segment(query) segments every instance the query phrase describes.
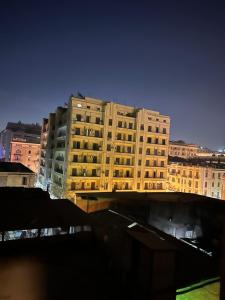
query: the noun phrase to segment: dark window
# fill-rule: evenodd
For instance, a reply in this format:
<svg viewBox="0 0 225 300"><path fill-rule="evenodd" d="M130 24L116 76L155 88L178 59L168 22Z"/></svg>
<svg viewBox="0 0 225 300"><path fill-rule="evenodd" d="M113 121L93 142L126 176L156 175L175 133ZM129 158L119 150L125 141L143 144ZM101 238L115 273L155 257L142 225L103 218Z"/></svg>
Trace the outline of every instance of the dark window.
<svg viewBox="0 0 225 300"><path fill-rule="evenodd" d="M127 152L130 153L131 153L131 147L127 147Z"/></svg>
<svg viewBox="0 0 225 300"><path fill-rule="evenodd" d="M106 157L106 164L109 164L110 162L110 157Z"/></svg>
<svg viewBox="0 0 225 300"><path fill-rule="evenodd" d="M99 145L97 143L93 143L93 150L99 150Z"/></svg>
<svg viewBox="0 0 225 300"><path fill-rule="evenodd" d="M87 109L90 109L90 106L87 106Z"/></svg>
<svg viewBox="0 0 225 300"><path fill-rule="evenodd" d="M95 130L95 137L100 137L100 132L97 130Z"/></svg>
<svg viewBox="0 0 225 300"><path fill-rule="evenodd" d="M96 124L100 124L100 118L98 117L96 117Z"/></svg>
<svg viewBox="0 0 225 300"><path fill-rule="evenodd" d="M80 149L80 142L73 142L73 148L76 149Z"/></svg>
<svg viewBox="0 0 225 300"><path fill-rule="evenodd" d="M139 179L141 176L141 171L138 171L137 176Z"/></svg>
<svg viewBox="0 0 225 300"><path fill-rule="evenodd" d="M146 160L146 166L150 166L150 161L148 160Z"/></svg>
<svg viewBox="0 0 225 300"><path fill-rule="evenodd" d="M141 165L142 162L139 158L138 163L138 165Z"/></svg>
<svg viewBox="0 0 225 300"><path fill-rule="evenodd" d="M108 136L107 134L108 139L111 139L112 137L112 132L108 132Z"/></svg>
<svg viewBox="0 0 225 300"><path fill-rule="evenodd" d="M84 142L84 149L88 149L88 143L86 142Z"/></svg>
<svg viewBox="0 0 225 300"><path fill-rule="evenodd" d="M109 175L109 170L106 170L105 172L105 176L108 177Z"/></svg>
<svg viewBox="0 0 225 300"><path fill-rule="evenodd" d="M159 131L159 127L156 127L156 133L160 132Z"/></svg>
<svg viewBox="0 0 225 300"><path fill-rule="evenodd" d="M86 116L86 122L89 123L90 123L90 116Z"/></svg>
<svg viewBox="0 0 225 300"><path fill-rule="evenodd" d="M93 163L97 163L97 156L93 156Z"/></svg>
<svg viewBox="0 0 225 300"><path fill-rule="evenodd" d="M109 119L109 126L112 126L112 119Z"/></svg>
<svg viewBox="0 0 225 300"><path fill-rule="evenodd" d="M130 171L127 170L126 173L126 177L130 177Z"/></svg>
<svg viewBox="0 0 225 300"><path fill-rule="evenodd" d="M158 144L158 138L155 139L155 144Z"/></svg>
<svg viewBox="0 0 225 300"><path fill-rule="evenodd" d="M142 148L139 148L139 154L142 154Z"/></svg>
<svg viewBox="0 0 225 300"><path fill-rule="evenodd" d="M78 155L73 155L73 162L78 162Z"/></svg>
<svg viewBox="0 0 225 300"><path fill-rule="evenodd" d="M150 155L150 149L148 147L146 150L146 155Z"/></svg>
<svg viewBox="0 0 225 300"><path fill-rule="evenodd" d="M117 140L121 140L121 133L118 133L117 136Z"/></svg>
<svg viewBox="0 0 225 300"><path fill-rule="evenodd" d="M117 157L115 160L115 164L120 164L120 158Z"/></svg>
<svg viewBox="0 0 225 300"><path fill-rule="evenodd" d="M153 178L156 178L156 171L154 171L153 174Z"/></svg>
<svg viewBox="0 0 225 300"><path fill-rule="evenodd" d="M122 125L122 121L118 121L118 127L120 127L121 129Z"/></svg>
<svg viewBox="0 0 225 300"><path fill-rule="evenodd" d="M131 123L129 123L129 129L132 129L133 128L133 124Z"/></svg>
<svg viewBox="0 0 225 300"><path fill-rule="evenodd" d="M128 135L128 141L132 141L132 135Z"/></svg>
<svg viewBox="0 0 225 300"><path fill-rule="evenodd" d="M76 115L76 120L79 121L81 121L81 115L79 114Z"/></svg>
<svg viewBox="0 0 225 300"><path fill-rule="evenodd" d="M92 176L97 176L97 170L96 169L92 169Z"/></svg>
<svg viewBox="0 0 225 300"><path fill-rule="evenodd" d="M160 172L160 178L163 178L164 176L163 177L164 173L162 172Z"/></svg>
<svg viewBox="0 0 225 300"><path fill-rule="evenodd" d="M144 130L144 124L141 124L140 129L140 130Z"/></svg>
<svg viewBox="0 0 225 300"><path fill-rule="evenodd" d="M145 174L145 178L149 178L149 171L146 171Z"/></svg>
<svg viewBox="0 0 225 300"><path fill-rule="evenodd" d="M161 150L161 155L164 156L165 156L165 150Z"/></svg>
<svg viewBox="0 0 225 300"><path fill-rule="evenodd" d="M75 135L80 135L80 128L75 128Z"/></svg>
<svg viewBox="0 0 225 300"><path fill-rule="evenodd" d="M161 167L164 167L165 163L164 165L164 161L161 161Z"/></svg>
<svg viewBox="0 0 225 300"><path fill-rule="evenodd" d="M107 144L107 151L110 151L111 149L111 145L109 144Z"/></svg>
<svg viewBox="0 0 225 300"><path fill-rule="evenodd" d="M116 146L116 151L119 152L120 152L120 146Z"/></svg>
<svg viewBox="0 0 225 300"><path fill-rule="evenodd" d="M74 169L73 167L72 172L72 176L77 176L77 169Z"/></svg>
<svg viewBox="0 0 225 300"><path fill-rule="evenodd" d="M22 185L27 185L27 177L22 177Z"/></svg>
<svg viewBox="0 0 225 300"><path fill-rule="evenodd" d="M140 189L140 183L137 183L137 189Z"/></svg>
<svg viewBox="0 0 225 300"><path fill-rule="evenodd" d="M143 142L144 139L143 136L140 136L140 142Z"/></svg>
<svg viewBox="0 0 225 300"><path fill-rule="evenodd" d="M163 134L166 134L166 128L163 128Z"/></svg>
<svg viewBox="0 0 225 300"><path fill-rule="evenodd" d="M148 126L148 132L151 132L152 130L152 126Z"/></svg>
<svg viewBox="0 0 225 300"><path fill-rule="evenodd" d="M127 159L126 164L129 165L130 165L130 159Z"/></svg>
<svg viewBox="0 0 225 300"><path fill-rule="evenodd" d="M31 154L31 150L30 151L29 149L28 154Z"/></svg>
<svg viewBox="0 0 225 300"><path fill-rule="evenodd" d="M164 139L162 139L162 145L165 145L166 144L166 140Z"/></svg>
<svg viewBox="0 0 225 300"><path fill-rule="evenodd" d="M152 143L152 138L150 137L147 138L147 143Z"/></svg>
<svg viewBox="0 0 225 300"><path fill-rule="evenodd" d="M86 154L83 158L83 162L86 163L87 163L87 158Z"/></svg>
<svg viewBox="0 0 225 300"><path fill-rule="evenodd" d="M71 186L71 190L75 190L75 186L76 186L74 181L73 183L72 181Z"/></svg>

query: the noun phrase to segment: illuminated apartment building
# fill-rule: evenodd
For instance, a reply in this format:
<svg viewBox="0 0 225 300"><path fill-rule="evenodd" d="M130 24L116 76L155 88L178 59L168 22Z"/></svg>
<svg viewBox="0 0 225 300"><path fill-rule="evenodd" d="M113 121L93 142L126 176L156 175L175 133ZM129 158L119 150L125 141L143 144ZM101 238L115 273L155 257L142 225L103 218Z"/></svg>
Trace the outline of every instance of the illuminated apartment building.
<svg viewBox="0 0 225 300"><path fill-rule="evenodd" d="M175 157L179 157L187 159L189 158L196 157L198 154L199 150L199 146L195 144L188 144L183 141L170 141L169 146L169 156Z"/></svg>
<svg viewBox="0 0 225 300"><path fill-rule="evenodd" d="M67 107L57 109L56 113L50 115L50 119L44 119L41 141L41 150L39 182L44 188L49 188L51 193L57 197L66 197L73 200L76 193L99 191L143 191L150 192L166 190L168 148L170 124L169 116L164 116L157 112L146 109L140 109L111 102L107 102L81 96L77 97L71 96Z"/></svg>
<svg viewBox="0 0 225 300"><path fill-rule="evenodd" d="M219 199L224 199L223 188L223 176L225 176L225 164L218 163L216 164L212 164L205 162L192 162L184 161L182 162L171 162L168 166L168 189L171 191L185 192L189 193L193 193Z"/></svg>

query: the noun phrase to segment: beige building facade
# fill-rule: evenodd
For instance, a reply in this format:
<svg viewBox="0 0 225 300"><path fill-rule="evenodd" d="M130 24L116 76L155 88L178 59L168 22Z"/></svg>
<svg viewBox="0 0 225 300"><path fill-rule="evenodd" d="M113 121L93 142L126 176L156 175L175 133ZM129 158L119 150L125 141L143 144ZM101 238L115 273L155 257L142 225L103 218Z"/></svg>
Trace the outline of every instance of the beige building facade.
<svg viewBox="0 0 225 300"><path fill-rule="evenodd" d="M193 158L197 156L200 148L199 147L198 145L194 144L188 144L182 141L170 141L169 148L169 156L176 157L180 157L186 159Z"/></svg>
<svg viewBox="0 0 225 300"><path fill-rule="evenodd" d="M30 169L34 172L37 173L39 169L39 164L40 148L40 144L26 142L26 140L18 139L14 139L11 143L10 152L10 161L13 162L19 162L21 163Z"/></svg>
<svg viewBox="0 0 225 300"><path fill-rule="evenodd" d="M143 191L150 192L166 190L167 176L167 166L170 124L170 118L157 112L145 109L140 109L115 103L84 97L71 97L67 107L57 109L55 113L50 115L49 119L44 120L41 139L41 150L39 178L39 183L57 197L66 197L73 200L76 193L99 191L99 192L122 191Z"/></svg>
<svg viewBox="0 0 225 300"><path fill-rule="evenodd" d="M0 162L0 187L23 187L27 188L34 187L35 181L35 173L30 170L20 163L4 162Z"/></svg>
<svg viewBox="0 0 225 300"><path fill-rule="evenodd" d="M171 191L193 193L210 197L219 199L223 199L223 176L225 176L225 164L215 165L204 164L200 165L196 165L189 163L170 163L168 166L168 190Z"/></svg>

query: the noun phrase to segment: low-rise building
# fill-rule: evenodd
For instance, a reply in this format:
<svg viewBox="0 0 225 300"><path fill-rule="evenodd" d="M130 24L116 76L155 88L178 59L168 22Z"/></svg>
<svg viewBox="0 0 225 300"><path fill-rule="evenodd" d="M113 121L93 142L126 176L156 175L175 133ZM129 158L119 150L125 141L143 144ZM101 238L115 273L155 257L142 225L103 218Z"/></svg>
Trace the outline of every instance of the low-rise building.
<svg viewBox="0 0 225 300"><path fill-rule="evenodd" d="M22 164L21 163L5 162L0 162L0 187L25 187L27 188L34 187L35 179L35 173Z"/></svg>
<svg viewBox="0 0 225 300"><path fill-rule="evenodd" d="M197 154L199 150L199 146L195 144L188 144L181 140L177 141L170 141L169 150L169 156L175 157L179 157L187 159L190 158L197 156Z"/></svg>
<svg viewBox="0 0 225 300"><path fill-rule="evenodd" d="M26 140L22 139L14 139L11 143L10 156L10 161L13 162L19 162L21 163L30 169L34 172L37 173L39 169L39 163L40 147L40 143L36 143L26 142Z"/></svg>
<svg viewBox="0 0 225 300"><path fill-rule="evenodd" d="M171 158L168 167L168 190L173 191L191 193L202 195L214 198L223 199L223 190L222 179L225 174L225 164L221 163L210 163L205 161L197 160L180 160L173 161Z"/></svg>

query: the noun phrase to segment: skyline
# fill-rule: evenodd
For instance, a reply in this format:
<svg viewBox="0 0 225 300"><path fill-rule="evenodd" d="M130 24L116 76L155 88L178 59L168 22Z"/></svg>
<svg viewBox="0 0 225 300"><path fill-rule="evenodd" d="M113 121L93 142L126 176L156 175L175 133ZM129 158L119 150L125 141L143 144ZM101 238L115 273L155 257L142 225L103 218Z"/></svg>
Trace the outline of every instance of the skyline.
<svg viewBox="0 0 225 300"><path fill-rule="evenodd" d="M225 61L224 55L225 51L225 3L221 1L181 1L134 2L88 1L84 3L71 1L48 1L25 1L19 2L9 1L0 4L0 38L1 42L0 53L0 130L4 129L7 121L39 122L58 106L65 104L70 96L78 91L89 97L117 102L132 106L143 107L171 116L171 139L182 139L187 142L200 144L216 150L225 146L225 124L223 114L225 107L224 95Z"/></svg>

